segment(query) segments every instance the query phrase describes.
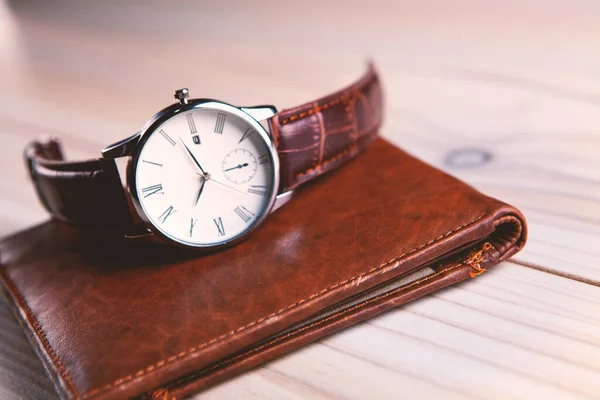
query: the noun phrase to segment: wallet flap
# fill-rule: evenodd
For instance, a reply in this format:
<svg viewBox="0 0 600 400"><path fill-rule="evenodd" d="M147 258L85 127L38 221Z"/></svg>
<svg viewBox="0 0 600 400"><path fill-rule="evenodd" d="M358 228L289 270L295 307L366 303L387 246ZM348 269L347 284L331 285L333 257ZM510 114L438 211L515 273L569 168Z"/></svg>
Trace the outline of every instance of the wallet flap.
<svg viewBox="0 0 600 400"><path fill-rule="evenodd" d="M467 185L418 160L380 138L357 160L297 191L295 198L275 213L245 241L232 248L217 253L201 255L137 241L122 240L90 231L77 230L54 220L5 239L0 245L3 282L65 398L130 397L154 391L215 365L282 332L347 299L457 253L469 251L484 239L494 247L488 263L495 263L517 251L525 242L524 219L516 209L479 193ZM468 266L461 265L461 277L468 276Z"/></svg>

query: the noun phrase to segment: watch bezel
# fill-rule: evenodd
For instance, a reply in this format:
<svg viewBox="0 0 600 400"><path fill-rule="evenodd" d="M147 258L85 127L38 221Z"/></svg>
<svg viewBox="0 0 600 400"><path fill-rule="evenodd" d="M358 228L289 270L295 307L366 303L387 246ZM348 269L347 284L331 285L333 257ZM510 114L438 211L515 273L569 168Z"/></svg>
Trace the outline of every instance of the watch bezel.
<svg viewBox="0 0 600 400"><path fill-rule="evenodd" d="M264 221L272 209L276 199L280 182L280 167L278 155L274 140L261 123L239 107L213 99L191 99L185 104L174 104L160 111L151 118L142 130L131 156L128 161L126 174L127 180L126 187L134 208L137 214L147 228L163 241L183 247L208 250L221 249L235 244L244 239ZM159 127L168 120L182 113L198 109L206 109L222 111L232 114L243 120L255 129L264 141L271 157L272 163L273 184L267 205L261 215L245 230L238 235L224 241L208 244L185 242L162 232L150 219L146 214L139 198L136 183L136 173L140 154L146 142Z"/></svg>

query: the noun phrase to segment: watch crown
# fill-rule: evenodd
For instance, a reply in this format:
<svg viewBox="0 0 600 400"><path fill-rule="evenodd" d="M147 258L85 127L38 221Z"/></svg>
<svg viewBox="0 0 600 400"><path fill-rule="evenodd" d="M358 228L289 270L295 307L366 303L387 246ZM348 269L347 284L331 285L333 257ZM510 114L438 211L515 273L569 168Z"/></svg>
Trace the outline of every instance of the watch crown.
<svg viewBox="0 0 600 400"><path fill-rule="evenodd" d="M183 89L176 90L174 96L181 104L186 104L188 103L187 99L189 98L189 92L188 88L181 88Z"/></svg>

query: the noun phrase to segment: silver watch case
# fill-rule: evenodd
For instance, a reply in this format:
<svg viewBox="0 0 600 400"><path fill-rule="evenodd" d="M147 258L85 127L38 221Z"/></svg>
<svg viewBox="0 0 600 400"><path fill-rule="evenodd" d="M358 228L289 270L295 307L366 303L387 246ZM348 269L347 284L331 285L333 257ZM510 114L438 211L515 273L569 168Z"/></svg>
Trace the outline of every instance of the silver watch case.
<svg viewBox="0 0 600 400"><path fill-rule="evenodd" d="M291 199L292 191L279 194L280 172L280 163L274 140L266 129L259 121L264 121L277 113L275 106L237 107L212 99L191 99L185 103L176 103L160 111L151 118L139 132L102 150L103 158L115 158L128 157L124 182L126 193L131 199L136 212L145 225L147 231L139 234L125 236L144 236L151 234L166 242L189 248L212 249L217 249L237 243L248 235L262 223L269 213L274 211ZM135 178L138 158L141 150L145 143L154 131L167 120L181 113L202 108L222 111L232 114L242 119L254 128L264 140L270 153L273 163L273 189L264 212L249 228L239 235L226 241L208 245L184 243L163 233L155 227L143 210L137 192Z"/></svg>

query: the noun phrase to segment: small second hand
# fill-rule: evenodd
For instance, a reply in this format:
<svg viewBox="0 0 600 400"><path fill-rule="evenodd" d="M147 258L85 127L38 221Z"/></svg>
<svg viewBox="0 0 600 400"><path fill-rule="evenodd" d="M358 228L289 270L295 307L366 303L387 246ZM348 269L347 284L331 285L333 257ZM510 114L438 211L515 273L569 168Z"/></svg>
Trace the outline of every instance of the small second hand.
<svg viewBox="0 0 600 400"><path fill-rule="evenodd" d="M250 164L246 163L243 163L245 164L240 164L234 167L229 168L224 170L224 172L230 171L236 169L240 169L244 167L246 167Z"/></svg>

